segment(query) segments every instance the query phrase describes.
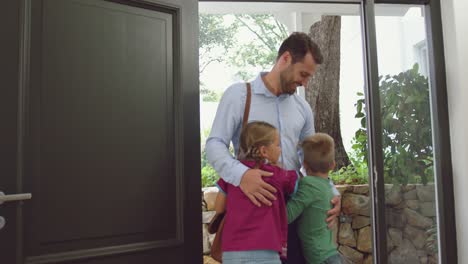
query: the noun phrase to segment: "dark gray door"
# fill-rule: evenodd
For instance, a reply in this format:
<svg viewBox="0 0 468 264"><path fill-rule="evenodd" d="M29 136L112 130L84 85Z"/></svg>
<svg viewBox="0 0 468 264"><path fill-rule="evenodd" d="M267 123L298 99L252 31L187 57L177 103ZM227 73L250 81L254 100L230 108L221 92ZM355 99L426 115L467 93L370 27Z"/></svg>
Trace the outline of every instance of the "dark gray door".
<svg viewBox="0 0 468 264"><path fill-rule="evenodd" d="M22 202L10 202L0 205L0 215L6 219L6 225L0 232L0 263L97 263L198 263L202 262L199 163L198 48L198 2L193 0L8 0L0 3L0 67L1 72L0 87L0 190L7 194L32 193L32 199Z"/></svg>

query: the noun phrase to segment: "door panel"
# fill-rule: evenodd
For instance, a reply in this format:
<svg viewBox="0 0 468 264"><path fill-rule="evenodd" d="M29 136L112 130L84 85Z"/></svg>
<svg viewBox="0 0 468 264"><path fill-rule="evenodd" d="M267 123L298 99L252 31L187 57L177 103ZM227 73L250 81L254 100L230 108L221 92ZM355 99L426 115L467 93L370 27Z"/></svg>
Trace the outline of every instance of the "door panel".
<svg viewBox="0 0 468 264"><path fill-rule="evenodd" d="M117 237L146 235L156 240L176 239L175 217L176 201L173 148L174 144L173 105L173 83L167 81L173 73L167 64L172 65L171 16L157 11L140 12L138 8L128 7L116 9L122 5L95 1L84 2L64 1L52 5L51 1L45 1L42 49L42 82L32 82L32 100L34 105L33 120L41 120L30 127L34 135L40 135L30 144L34 149L31 163L35 165L29 175L37 181L32 192L37 193L40 185L41 191L31 203L36 214L42 211L43 217L35 220L39 245L74 243L78 241ZM132 221L121 215L122 211L132 213ZM157 217L160 211L165 211L166 217Z"/></svg>
<svg viewBox="0 0 468 264"><path fill-rule="evenodd" d="M24 216L9 217L9 222L22 223L12 239L17 239L18 263L60 263L72 260L78 263L143 263L167 259L169 263L201 262L201 233L195 219L201 219L199 207L199 137L191 131L198 131L198 101L192 102L193 96L198 96L196 20L197 1L117 1L83 0L63 1L55 0L25 1L19 11L28 14L18 22L18 32L25 24L23 53L30 55L24 60L18 59L25 68L19 75L26 74L29 81L27 85L17 84L18 96L17 101L24 102L24 108L16 117L24 126L17 129L18 167L23 173L15 176L18 190L33 193L33 200L15 206ZM184 43L196 45L180 52ZM12 109L19 106L9 103Z"/></svg>

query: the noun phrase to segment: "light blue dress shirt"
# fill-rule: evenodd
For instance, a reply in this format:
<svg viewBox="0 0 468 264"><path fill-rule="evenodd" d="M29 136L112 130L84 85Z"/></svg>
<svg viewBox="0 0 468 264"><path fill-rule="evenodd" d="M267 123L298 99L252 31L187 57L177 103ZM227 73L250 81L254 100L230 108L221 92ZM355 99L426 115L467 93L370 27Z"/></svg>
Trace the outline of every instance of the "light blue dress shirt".
<svg viewBox="0 0 468 264"><path fill-rule="evenodd" d="M313 115L311 108L305 99L296 94L291 95L287 94L275 95L270 92L265 85L261 77L264 73L260 73L255 80L251 82L252 93L249 117L249 122L254 121L264 121L269 123L278 129L280 136L280 143L282 150L281 156L279 161L286 170L296 170L301 167L302 159L302 155L298 143L302 141L305 137L313 135L315 132ZM224 93L219 104L210 135L207 140L206 145L206 150L208 161L225 181L239 187L242 176L249 168L239 162L229 151L230 142L232 141L236 154L238 153L239 143L239 139L241 130L247 92L245 83L237 83L230 86Z"/></svg>

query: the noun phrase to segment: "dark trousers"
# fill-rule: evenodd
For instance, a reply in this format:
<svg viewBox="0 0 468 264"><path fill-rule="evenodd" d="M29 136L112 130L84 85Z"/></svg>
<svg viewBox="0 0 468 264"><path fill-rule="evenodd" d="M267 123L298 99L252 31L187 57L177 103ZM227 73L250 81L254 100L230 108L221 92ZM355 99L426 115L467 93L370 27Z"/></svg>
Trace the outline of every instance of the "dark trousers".
<svg viewBox="0 0 468 264"><path fill-rule="evenodd" d="M282 264L304 264L306 263L303 255L301 242L297 233L297 218L295 221L288 225L288 239L287 244L288 242L287 256L287 260L282 262L284 263Z"/></svg>

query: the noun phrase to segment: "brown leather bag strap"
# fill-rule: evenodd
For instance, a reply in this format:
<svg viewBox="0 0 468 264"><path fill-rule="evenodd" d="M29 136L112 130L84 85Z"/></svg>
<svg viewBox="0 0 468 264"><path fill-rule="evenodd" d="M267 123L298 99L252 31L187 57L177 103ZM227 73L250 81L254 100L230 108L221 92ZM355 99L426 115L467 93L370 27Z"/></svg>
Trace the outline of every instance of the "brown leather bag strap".
<svg viewBox="0 0 468 264"><path fill-rule="evenodd" d="M242 128L243 128L247 125L248 121L249 114L250 110L251 98L251 85L250 83L246 83L247 94L245 106L243 119Z"/></svg>
<svg viewBox="0 0 468 264"><path fill-rule="evenodd" d="M209 227L209 232L212 233L216 228L216 234L212 245L210 254L212 258L218 261L218 262L222 262L222 235L224 227L225 214L221 214L217 219L213 219ZM246 83L247 95L246 99L244 112L242 124L242 130L247 124L250 110L251 98L251 87L250 83Z"/></svg>

